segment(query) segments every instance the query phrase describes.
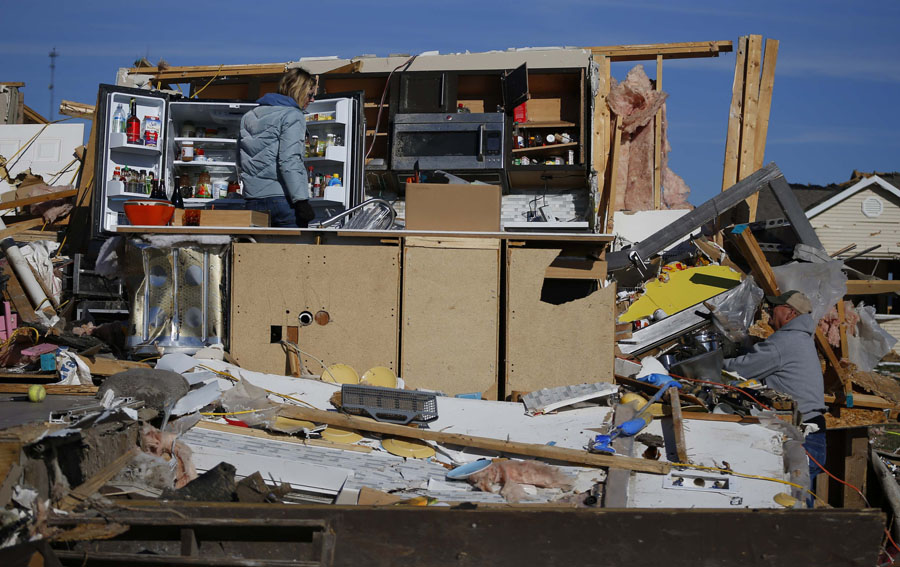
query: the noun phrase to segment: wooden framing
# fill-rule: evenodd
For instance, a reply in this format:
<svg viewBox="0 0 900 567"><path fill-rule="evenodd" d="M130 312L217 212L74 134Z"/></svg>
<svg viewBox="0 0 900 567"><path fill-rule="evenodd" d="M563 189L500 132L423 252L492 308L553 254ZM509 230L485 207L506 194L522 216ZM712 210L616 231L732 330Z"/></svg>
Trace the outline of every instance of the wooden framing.
<svg viewBox="0 0 900 567"><path fill-rule="evenodd" d="M900 293L900 280L847 280L847 291L846 295L869 295L887 293Z"/></svg>
<svg viewBox="0 0 900 567"><path fill-rule="evenodd" d="M81 119L92 120L95 112L95 107L91 105L74 101L62 100L59 106L59 110L60 114Z"/></svg>
<svg viewBox="0 0 900 567"><path fill-rule="evenodd" d="M662 166L661 162L662 150L662 107L657 112L654 121L655 132L654 151L653 192L654 209L659 210L661 207L661 198L662 188L661 184ZM656 58L656 91L662 91L663 67L663 56L659 53Z"/></svg>
<svg viewBox="0 0 900 567"><path fill-rule="evenodd" d="M665 59L677 59L707 57L717 57L721 53L731 52L733 47L731 41L709 41L707 42L690 42L655 44L586 47L582 49L589 49L593 54L606 56L612 61L616 62L629 61L654 60L661 56Z"/></svg>
<svg viewBox="0 0 900 567"><path fill-rule="evenodd" d="M607 190L610 178L607 172L608 161L610 154L610 110L606 100L610 87L611 71L609 58L601 55L593 57L597 67L598 86L593 101L593 131L592 162L596 183L598 201L595 205L594 218L595 226L605 231L606 223L606 216L609 205Z"/></svg>
<svg viewBox="0 0 900 567"><path fill-rule="evenodd" d="M747 37L740 37L736 57L732 97L730 106L723 172L722 188L723 192L738 182L738 166L740 147L740 132L742 119L744 74L743 70L745 65L747 52Z"/></svg>
<svg viewBox="0 0 900 567"><path fill-rule="evenodd" d="M612 128L612 150L609 162L610 163L609 174L609 185L607 201L606 229L606 233L611 233L613 229L616 200L619 160L621 152L621 141L620 120L618 116L615 116Z"/></svg>

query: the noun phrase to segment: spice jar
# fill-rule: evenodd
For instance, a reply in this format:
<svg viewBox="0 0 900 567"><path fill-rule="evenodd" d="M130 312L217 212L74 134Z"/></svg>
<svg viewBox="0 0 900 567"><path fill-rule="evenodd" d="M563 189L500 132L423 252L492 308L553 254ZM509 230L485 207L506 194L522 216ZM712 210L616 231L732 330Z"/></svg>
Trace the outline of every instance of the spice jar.
<svg viewBox="0 0 900 567"><path fill-rule="evenodd" d="M181 161L185 162L189 162L193 161L194 157L194 143L191 141L183 141L181 148Z"/></svg>

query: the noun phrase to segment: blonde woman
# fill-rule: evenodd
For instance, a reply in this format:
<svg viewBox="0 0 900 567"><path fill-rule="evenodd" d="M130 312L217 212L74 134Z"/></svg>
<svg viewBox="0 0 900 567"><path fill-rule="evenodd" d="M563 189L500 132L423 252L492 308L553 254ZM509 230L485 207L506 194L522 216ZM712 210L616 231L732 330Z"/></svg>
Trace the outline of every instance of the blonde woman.
<svg viewBox="0 0 900 567"><path fill-rule="evenodd" d="M271 226L306 228L315 215L309 203L308 177L303 161L304 142L306 135L305 109L313 99L317 88L317 79L304 69L293 68L286 71L279 82L278 93L269 93L257 100L259 106L244 115L241 121L239 142L241 175L247 208L269 213Z"/></svg>

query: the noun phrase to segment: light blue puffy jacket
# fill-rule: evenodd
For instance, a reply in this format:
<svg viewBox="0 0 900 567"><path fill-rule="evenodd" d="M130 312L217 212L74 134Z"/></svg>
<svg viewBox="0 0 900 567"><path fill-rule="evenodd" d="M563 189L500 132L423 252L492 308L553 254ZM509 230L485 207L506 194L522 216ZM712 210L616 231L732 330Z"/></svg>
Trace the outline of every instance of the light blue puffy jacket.
<svg viewBox="0 0 900 567"><path fill-rule="evenodd" d="M293 98L270 92L257 101L260 105L244 115L241 121L239 143L239 155L244 197L248 199L285 196L291 204L301 200L309 199L308 177L303 161L304 143L306 135L306 122L304 113Z"/></svg>

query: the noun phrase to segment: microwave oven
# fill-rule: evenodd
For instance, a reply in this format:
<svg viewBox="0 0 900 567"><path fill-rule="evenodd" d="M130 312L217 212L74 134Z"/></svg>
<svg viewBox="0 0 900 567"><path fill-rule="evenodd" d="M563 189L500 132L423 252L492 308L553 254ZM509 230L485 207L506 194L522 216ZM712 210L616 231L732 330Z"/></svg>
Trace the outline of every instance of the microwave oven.
<svg viewBox="0 0 900 567"><path fill-rule="evenodd" d="M503 170L505 150L505 115L501 113L410 113L394 115L393 134L391 155L393 171L413 171L417 161L419 170L433 170L438 169L450 171L485 170Z"/></svg>

